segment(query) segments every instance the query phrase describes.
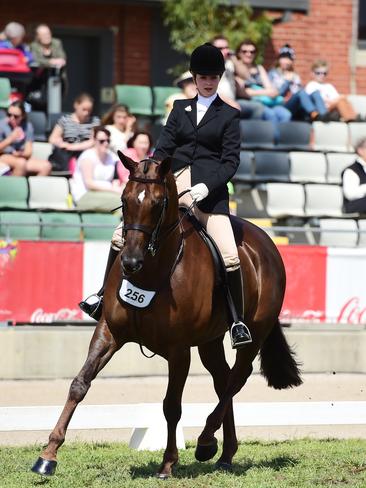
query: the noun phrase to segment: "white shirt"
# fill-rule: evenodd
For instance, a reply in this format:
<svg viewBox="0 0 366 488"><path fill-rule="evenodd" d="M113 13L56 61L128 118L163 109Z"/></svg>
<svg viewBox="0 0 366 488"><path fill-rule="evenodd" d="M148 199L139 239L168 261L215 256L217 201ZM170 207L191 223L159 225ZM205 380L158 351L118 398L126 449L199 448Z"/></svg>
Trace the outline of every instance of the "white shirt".
<svg viewBox="0 0 366 488"><path fill-rule="evenodd" d="M225 62L225 71L222 76L219 83L218 88L218 93L222 96L234 100L236 99L236 91L235 74L235 70L233 62L230 59Z"/></svg>
<svg viewBox="0 0 366 488"><path fill-rule="evenodd" d="M344 171L343 178L343 192L345 196L348 200L353 200L361 198L366 196L366 184L360 184L360 179L358 175L352 170L348 168ZM364 170L366 174L366 161L359 157L358 156L357 160L362 166L363 170Z"/></svg>
<svg viewBox="0 0 366 488"><path fill-rule="evenodd" d="M305 90L308 94L312 94L315 90L320 92L321 96L325 102L331 102L339 97L339 93L333 85L329 83L320 83L314 80L309 82L308 82L306 86L305 85Z"/></svg>
<svg viewBox="0 0 366 488"><path fill-rule="evenodd" d="M197 125L198 125L204 116L210 106L217 96L217 92L215 94L209 97L204 97L199 94L198 93L197 108Z"/></svg>

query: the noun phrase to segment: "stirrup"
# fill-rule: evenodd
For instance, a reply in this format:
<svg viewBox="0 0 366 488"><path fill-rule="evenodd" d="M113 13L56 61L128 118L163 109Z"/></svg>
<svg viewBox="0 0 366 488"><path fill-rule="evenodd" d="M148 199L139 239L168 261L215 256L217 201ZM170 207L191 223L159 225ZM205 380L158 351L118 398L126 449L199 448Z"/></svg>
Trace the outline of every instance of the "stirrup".
<svg viewBox="0 0 366 488"><path fill-rule="evenodd" d="M231 345L234 350L240 348L246 344L252 342L252 338L250 332L248 328L242 321L238 320L238 321L234 322L230 328L229 332L230 332Z"/></svg>
<svg viewBox="0 0 366 488"><path fill-rule="evenodd" d="M92 294L78 304L80 309L85 313L91 317L97 319L95 320L99 320L101 311L101 308L103 300L103 296L104 295Z"/></svg>

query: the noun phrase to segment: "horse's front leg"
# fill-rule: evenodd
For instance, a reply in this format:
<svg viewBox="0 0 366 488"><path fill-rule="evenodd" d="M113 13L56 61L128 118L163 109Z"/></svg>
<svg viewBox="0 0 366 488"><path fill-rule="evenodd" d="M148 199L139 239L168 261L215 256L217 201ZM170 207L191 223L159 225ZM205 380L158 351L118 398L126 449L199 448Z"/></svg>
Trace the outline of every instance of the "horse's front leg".
<svg viewBox="0 0 366 488"><path fill-rule="evenodd" d="M33 472L43 475L51 475L55 472L57 461L56 462L58 448L63 444L65 437L67 428L74 412L78 404L82 401L90 387L91 382L102 368L106 365L113 355L123 344L115 341L103 317L98 324L93 335L89 348L87 359L81 370L71 383L67 400L56 425L50 435L48 444L32 468Z"/></svg>
<svg viewBox="0 0 366 488"><path fill-rule="evenodd" d="M214 382L214 387L219 399L221 399L227 387L230 373L230 368L226 360L223 342L223 336L211 342L202 345L198 347L200 357L204 367L208 370L212 377ZM236 452L238 447L234 421L232 400L228 404L223 421L223 450L219 459L216 463L216 467L220 469L230 470L232 466L232 459ZM217 448L217 443L216 438L213 443L203 445L201 437L198 441L195 455L197 460L204 461L211 458L216 454Z"/></svg>
<svg viewBox="0 0 366 488"><path fill-rule="evenodd" d="M176 428L181 416L181 404L183 391L190 365L190 348L186 348L182 349L177 347L176 349L170 351L167 359L169 368L169 380L166 395L163 404L164 413L167 423L167 429L168 433L166 450L165 450L162 463L156 476L161 479L165 479L172 475L172 466L178 462L178 451L176 443Z"/></svg>

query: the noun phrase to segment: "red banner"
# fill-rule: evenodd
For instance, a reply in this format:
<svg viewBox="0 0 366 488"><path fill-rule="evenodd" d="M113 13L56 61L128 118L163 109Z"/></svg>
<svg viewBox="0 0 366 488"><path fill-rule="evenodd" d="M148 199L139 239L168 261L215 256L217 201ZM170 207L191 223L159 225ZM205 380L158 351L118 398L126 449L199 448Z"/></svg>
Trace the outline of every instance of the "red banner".
<svg viewBox="0 0 366 488"><path fill-rule="evenodd" d="M83 275L83 243L16 241L9 243L0 240L0 321L16 320L18 322L52 322L62 320L70 320L81 319L82 315L77 305L82 295Z"/></svg>

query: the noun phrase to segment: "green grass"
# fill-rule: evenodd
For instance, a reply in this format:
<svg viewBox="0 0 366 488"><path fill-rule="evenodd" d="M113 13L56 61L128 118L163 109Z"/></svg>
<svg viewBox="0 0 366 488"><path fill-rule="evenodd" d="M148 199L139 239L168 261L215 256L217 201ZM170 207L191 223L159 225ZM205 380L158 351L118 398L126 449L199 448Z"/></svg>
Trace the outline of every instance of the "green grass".
<svg viewBox="0 0 366 488"><path fill-rule="evenodd" d="M135 451L130 449L124 444L110 444L104 443L84 444L78 443L66 445L60 448L56 474L51 478L44 478L30 472L30 468L40 453L40 449L36 446L20 448L8 447L0 447L0 488L8 488L45 486L51 488L94 488L165 487L184 488L188 487L201 488L213 487L234 488L296 488L345 487L366 488L366 440L316 440L305 439L285 442L250 442L241 444L235 459L233 472L227 473L214 471L214 461L199 464L194 457L194 447L191 443L186 451L180 451L180 462L174 471L174 477L166 481L158 480L154 478L162 457L162 452Z"/></svg>

